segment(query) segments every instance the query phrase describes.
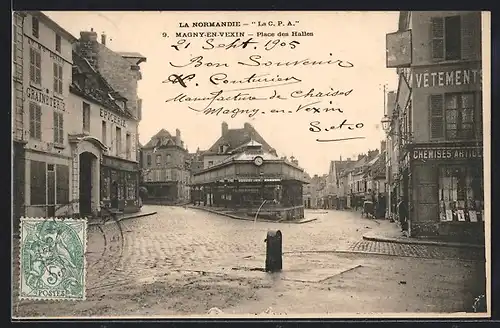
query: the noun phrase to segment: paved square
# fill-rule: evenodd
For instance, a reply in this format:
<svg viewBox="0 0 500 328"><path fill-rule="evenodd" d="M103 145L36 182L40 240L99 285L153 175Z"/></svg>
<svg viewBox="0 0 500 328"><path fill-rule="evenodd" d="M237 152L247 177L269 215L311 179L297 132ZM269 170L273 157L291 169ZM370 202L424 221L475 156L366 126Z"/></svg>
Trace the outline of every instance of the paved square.
<svg viewBox="0 0 500 328"><path fill-rule="evenodd" d="M87 225L87 220L50 218L21 218L21 238L19 258L20 266L20 288L19 299L85 300L85 279L86 269L85 260Z"/></svg>

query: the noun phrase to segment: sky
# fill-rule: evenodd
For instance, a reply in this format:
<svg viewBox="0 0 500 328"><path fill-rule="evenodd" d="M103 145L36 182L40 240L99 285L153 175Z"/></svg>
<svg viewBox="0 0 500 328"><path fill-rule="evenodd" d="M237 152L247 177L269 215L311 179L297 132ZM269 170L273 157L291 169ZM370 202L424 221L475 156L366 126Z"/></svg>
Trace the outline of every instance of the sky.
<svg viewBox="0 0 500 328"><path fill-rule="evenodd" d="M140 52L148 61L141 64L142 79L139 83L138 97L142 98L143 115L139 126L140 142L145 145L162 127L174 135L177 128L190 152L209 148L221 135L221 122L226 121L230 128L241 128L245 122L251 123L268 143L275 148L280 156L294 156L310 175L327 173L330 161L356 157L360 153L379 148L384 136L380 122L384 114L384 84L390 90L397 90L397 73L385 66L385 34L396 31L399 12L219 12L43 12L76 37L92 28L99 34L106 33L106 46L114 51ZM242 31L247 34L240 41L249 40L248 32L257 44L231 49L220 48L205 50L207 38L189 38L178 51L171 47L181 40L175 37L175 32L221 32ZM192 102L166 101L182 94L192 97L206 97L221 91L225 97L232 97L239 93L260 99L251 101L198 101ZM206 115L201 110L211 108L259 110L253 117L240 113L233 118L230 114ZM240 81L253 75L275 78L275 82L230 83L210 82L210 76L218 77L227 76L227 81ZM232 28L194 28L192 22L238 21L243 26ZM345 67L337 65L303 65L275 66L276 62L342 60ZM310 98L294 98L300 90L304 94L311 90L325 93L329 91L352 91L346 95ZM192 59L203 56L200 62L227 64L219 67L189 64ZM229 44L236 37L216 38L212 44ZM172 74L187 76L194 74L192 79L184 79L184 88ZM264 49L265 43L279 39L278 45L269 51ZM344 139L353 137L365 138L330 142L319 142L315 139ZM312 33L313 36L291 37L291 31ZM258 32L275 34L271 36L257 37ZM285 83L276 82L277 76L288 79ZM344 120L354 129L349 131L347 124L338 128ZM259 26L272 20L275 26ZM313 110L307 111L311 106L320 109L320 114ZM250 56L262 64L257 67L248 64L256 65ZM278 32L288 32L289 36L278 36ZM262 65L267 61L274 62L271 66ZM324 108L337 108L325 113ZM279 19L285 26L276 26ZM290 41L297 41L293 50ZM188 26L181 28L180 23Z"/></svg>

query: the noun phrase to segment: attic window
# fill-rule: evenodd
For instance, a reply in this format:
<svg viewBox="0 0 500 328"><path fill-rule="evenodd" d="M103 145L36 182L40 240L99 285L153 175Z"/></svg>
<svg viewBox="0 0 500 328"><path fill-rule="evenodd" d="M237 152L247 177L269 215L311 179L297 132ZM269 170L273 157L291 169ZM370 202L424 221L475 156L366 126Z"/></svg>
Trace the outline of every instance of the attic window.
<svg viewBox="0 0 500 328"><path fill-rule="evenodd" d="M108 92L108 96L113 102L115 100L111 94L109 93Z"/></svg>

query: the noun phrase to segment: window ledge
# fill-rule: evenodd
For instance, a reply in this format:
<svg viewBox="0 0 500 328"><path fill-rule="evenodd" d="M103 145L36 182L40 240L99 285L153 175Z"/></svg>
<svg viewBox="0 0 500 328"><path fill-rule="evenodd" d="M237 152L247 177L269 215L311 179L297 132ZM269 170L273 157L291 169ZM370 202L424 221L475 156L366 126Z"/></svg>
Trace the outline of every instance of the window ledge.
<svg viewBox="0 0 500 328"><path fill-rule="evenodd" d="M34 82L30 81L30 84L29 82L30 87L31 87L43 92L43 90L41 84L38 84Z"/></svg>
<svg viewBox="0 0 500 328"><path fill-rule="evenodd" d="M64 100L64 96L63 95L59 93L54 91L53 94L54 97L60 100Z"/></svg>
<svg viewBox="0 0 500 328"><path fill-rule="evenodd" d="M57 143L55 143L54 142L53 147L59 149L64 149L65 147L65 145Z"/></svg>

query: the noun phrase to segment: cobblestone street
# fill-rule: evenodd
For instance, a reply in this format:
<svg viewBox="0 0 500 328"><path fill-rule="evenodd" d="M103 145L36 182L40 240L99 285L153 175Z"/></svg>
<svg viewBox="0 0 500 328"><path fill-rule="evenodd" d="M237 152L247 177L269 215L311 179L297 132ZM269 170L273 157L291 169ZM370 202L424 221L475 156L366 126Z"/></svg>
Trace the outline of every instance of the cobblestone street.
<svg viewBox="0 0 500 328"><path fill-rule="evenodd" d="M307 314L307 307L297 309L294 291L300 289L304 293L314 293L317 288L324 292L336 287L324 285L317 286L319 280L329 281L339 275L351 281L342 285L357 288L375 278L382 281L373 290L384 289L387 282L398 283L400 274L407 275L413 270L422 271L418 278L411 276L415 280L412 288L436 286L427 300L439 301L440 287L446 295L455 284L464 290L463 297L459 292L451 302L420 306L415 300L426 293L418 290L413 297L405 299L406 311L427 311L431 308L437 311L465 311L472 296L482 290L475 282L484 274L483 251L445 247L386 243L362 240L362 235L381 223L363 218L357 213L342 211L308 211L306 216L318 217L316 221L303 224L295 224L240 221L218 215L180 207L147 206L148 210L157 211L157 215L124 221L119 225L113 223L102 226L90 226L87 250L87 300L69 309L62 304L48 307L42 302L14 300L14 315L24 316L97 315L114 315L155 314L159 315L190 314L203 314L213 306L237 313L251 313L271 291L283 294L282 310ZM256 269L264 267L265 237L269 229L280 229L283 235L284 275L279 282ZM373 298L374 293L361 302L373 310L396 311L401 294L393 294L384 304ZM326 309L325 313L356 309L356 303L342 306L339 295L334 297L338 310ZM16 287L18 280L16 269L14 281ZM317 276L316 280L306 277Z"/></svg>

